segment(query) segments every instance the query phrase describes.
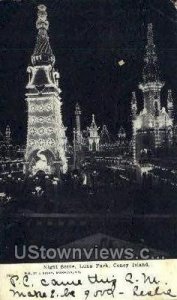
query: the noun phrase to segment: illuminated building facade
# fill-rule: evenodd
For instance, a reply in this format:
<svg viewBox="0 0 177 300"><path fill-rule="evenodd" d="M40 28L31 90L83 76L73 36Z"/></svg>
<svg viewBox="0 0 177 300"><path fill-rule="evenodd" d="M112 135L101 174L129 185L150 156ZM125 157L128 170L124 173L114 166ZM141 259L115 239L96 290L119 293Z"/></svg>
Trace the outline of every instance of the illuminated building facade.
<svg viewBox="0 0 177 300"><path fill-rule="evenodd" d="M82 167L86 162L90 162L90 164L98 163L101 166L117 166L124 158L132 161L132 141L128 140L127 135L125 129L121 126L116 136L113 136L109 131L107 125L104 124L101 129L97 125L95 120L95 116L96 115L92 114L92 121L90 126L85 130L81 130L81 118L81 111L80 106L76 103L75 116L76 130L74 130L73 141L74 165L78 168Z"/></svg>
<svg viewBox="0 0 177 300"><path fill-rule="evenodd" d="M24 153L24 149L25 148L20 145L15 144L12 138L11 129L9 125L7 125L4 133L0 132L0 176L1 176L0 180L2 180L2 177L16 174L18 175L23 173Z"/></svg>
<svg viewBox="0 0 177 300"><path fill-rule="evenodd" d="M18 145L15 144L12 138L11 129L9 125L7 125L4 133L0 132L0 162L14 161L17 159L21 159L23 158L24 150L22 146Z"/></svg>
<svg viewBox="0 0 177 300"><path fill-rule="evenodd" d="M95 120L95 116L96 115L92 114L92 121L90 127L88 127L89 137L88 136L89 147L89 151L99 151L99 147L100 139L99 132L98 134L99 127L97 127Z"/></svg>
<svg viewBox="0 0 177 300"><path fill-rule="evenodd" d="M54 174L58 175L67 171L66 144L67 140L65 134L66 129L63 124L62 119L61 107L62 105L60 96L59 79L59 73L54 69L55 61L55 57L51 48L48 35L49 21L48 23L46 8L44 5L38 5L38 17L36 25L38 32L37 40L33 54L31 58L31 64L28 68L29 80L27 86L27 91L26 98L28 109L28 117L27 140L25 158L25 173L35 175L38 171L42 171L48 174Z"/></svg>
<svg viewBox="0 0 177 300"><path fill-rule="evenodd" d="M160 79L160 74L157 55L156 52L156 47L154 43L153 32L153 27L151 23L148 26L147 38L147 42L144 59L143 80L139 87L143 94L144 107L139 113L137 103L136 94L137 93L133 92L131 105L132 109L132 116L133 138L133 154L134 162L138 162L144 159L148 161L150 159L155 155L156 149L163 147L171 146L173 141L173 101L171 91L168 91L167 108L161 106L161 90L164 84Z"/></svg>

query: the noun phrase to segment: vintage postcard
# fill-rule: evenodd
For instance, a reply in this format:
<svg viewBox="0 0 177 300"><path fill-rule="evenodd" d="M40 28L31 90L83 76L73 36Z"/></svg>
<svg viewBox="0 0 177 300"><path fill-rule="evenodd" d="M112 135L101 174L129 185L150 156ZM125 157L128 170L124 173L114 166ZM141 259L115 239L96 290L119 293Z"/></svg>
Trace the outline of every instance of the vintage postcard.
<svg viewBox="0 0 177 300"><path fill-rule="evenodd" d="M177 1L172 0L0 0L0 283L0 300L24 299L102 299L106 300L113 299L131 300L136 299L177 299L177 94Z"/></svg>

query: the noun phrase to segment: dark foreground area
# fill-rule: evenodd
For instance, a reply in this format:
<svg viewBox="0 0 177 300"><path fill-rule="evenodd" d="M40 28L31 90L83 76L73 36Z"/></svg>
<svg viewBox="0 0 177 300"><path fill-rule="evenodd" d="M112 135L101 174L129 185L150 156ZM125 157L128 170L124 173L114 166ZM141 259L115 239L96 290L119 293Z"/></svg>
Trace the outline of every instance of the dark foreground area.
<svg viewBox="0 0 177 300"><path fill-rule="evenodd" d="M71 248L75 245L80 248L84 247L86 242L88 248L91 244L99 247L114 248L127 247L131 244L134 250L145 247L145 248L152 249L154 254L148 258L166 257L177 258L177 213L176 188L166 183L154 186L150 180L146 179L140 184L114 173L114 177L109 174L100 181L95 173L89 184L82 184L77 174L69 178L59 181L55 178L42 177L32 178L27 180L20 178L15 182L10 179L6 181L5 197L1 192L0 244L1 248L0 258L1 262L20 262L15 257L15 245L21 249L24 245L28 246L33 245L43 246L47 248L54 247L64 247L71 244ZM27 256L22 261L31 261ZM103 237L98 239L98 235ZM112 240L117 241L112 244Z"/></svg>

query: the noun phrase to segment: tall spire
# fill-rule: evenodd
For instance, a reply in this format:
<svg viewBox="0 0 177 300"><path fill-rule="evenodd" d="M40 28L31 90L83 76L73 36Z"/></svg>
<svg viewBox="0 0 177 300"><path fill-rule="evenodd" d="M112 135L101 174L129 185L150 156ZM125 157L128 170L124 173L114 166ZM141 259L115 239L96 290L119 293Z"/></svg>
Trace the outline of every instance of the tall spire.
<svg viewBox="0 0 177 300"><path fill-rule="evenodd" d="M160 74L158 62L158 59L156 51L156 47L154 43L153 26L151 22L149 25L148 23L147 36L147 44L145 48L145 52L144 61L145 63L143 71L143 78L144 82L148 82L159 81L160 79Z"/></svg>
<svg viewBox="0 0 177 300"><path fill-rule="evenodd" d="M95 124L95 116L96 115L92 114L92 124Z"/></svg>
<svg viewBox="0 0 177 300"><path fill-rule="evenodd" d="M34 52L31 58L32 64L35 65L46 65L50 64L54 65L55 61L55 57L53 54L50 44L48 34L49 23L47 19L47 15L46 6L41 4L41 5L38 6L38 18L36 22L36 27L38 31L38 34L35 47Z"/></svg>
<svg viewBox="0 0 177 300"><path fill-rule="evenodd" d="M91 127L93 128L97 128L97 126L95 120L95 116L96 115L92 114L92 118Z"/></svg>
<svg viewBox="0 0 177 300"><path fill-rule="evenodd" d="M95 119L95 115L93 113L92 115L92 120L91 124L89 128L89 130L96 133L96 135L99 129L99 127L97 127Z"/></svg>

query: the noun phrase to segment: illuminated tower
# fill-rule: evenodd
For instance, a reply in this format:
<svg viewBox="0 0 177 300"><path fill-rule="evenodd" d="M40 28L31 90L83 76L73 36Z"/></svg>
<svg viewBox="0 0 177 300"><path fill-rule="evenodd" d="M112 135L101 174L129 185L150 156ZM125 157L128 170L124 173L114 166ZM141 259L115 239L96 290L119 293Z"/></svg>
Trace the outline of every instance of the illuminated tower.
<svg viewBox="0 0 177 300"><path fill-rule="evenodd" d="M98 128L95 121L95 117L93 113L92 115L92 121L90 127L88 128L89 134L89 139L88 137L89 145L89 151L99 151L99 149L100 137L98 133L99 127Z"/></svg>
<svg viewBox="0 0 177 300"><path fill-rule="evenodd" d="M171 136L173 121L172 113L173 107L173 103L172 98L168 97L167 106L168 110L164 107L161 106L161 90L164 84L160 79L160 73L157 54L156 53L156 47L154 43L153 30L153 25L149 23L147 33L147 44L145 48L144 64L143 73L143 78L142 82L139 86L143 93L144 106L138 115L137 112L137 102L135 98L135 94L133 94L132 107L133 136L133 145L134 161L138 161L142 159L140 158L146 156L146 160L151 157L155 155L155 150L158 148L165 147L170 144L172 139Z"/></svg>
<svg viewBox="0 0 177 300"><path fill-rule="evenodd" d="M79 105L77 102L75 109L76 125L76 143L79 150L81 149L82 140L81 125L81 119L80 121L81 114L81 110Z"/></svg>
<svg viewBox="0 0 177 300"><path fill-rule="evenodd" d="M38 31L38 34L34 51L31 60L31 64L28 68L27 71L29 75L29 80L27 86L27 91L26 98L28 110L27 144L25 157L26 161L25 172L28 174L35 174L39 171L44 171L45 173L58 175L67 171L66 144L65 128L62 121L61 104L62 106L60 95L61 91L59 87L59 73L54 69L55 62L55 58L50 45L48 34L49 23L47 17L46 7L43 5L38 5L38 18L36 23L36 27Z"/></svg>

